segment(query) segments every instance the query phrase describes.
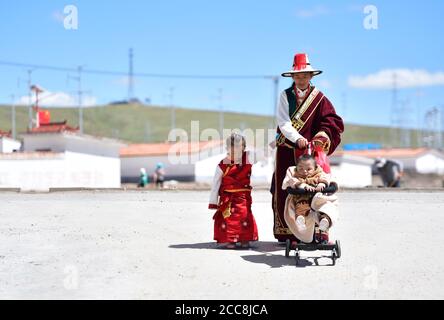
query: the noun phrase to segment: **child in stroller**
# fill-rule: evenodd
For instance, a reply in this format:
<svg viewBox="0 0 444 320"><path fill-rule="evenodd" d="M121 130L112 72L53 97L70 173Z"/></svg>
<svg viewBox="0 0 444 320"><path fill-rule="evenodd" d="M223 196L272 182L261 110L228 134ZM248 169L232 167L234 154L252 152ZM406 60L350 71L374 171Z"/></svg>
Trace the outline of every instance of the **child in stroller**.
<svg viewBox="0 0 444 320"><path fill-rule="evenodd" d="M296 250L297 263L299 259L299 250L333 250L333 264L340 255L340 248L339 241L333 244L329 240L329 229L336 222L338 215L336 191L338 187L336 183L332 181L330 175L325 173L321 167L317 164L315 158L311 155L305 154L297 159L296 166L289 167L282 185L282 189L287 190L288 194L286 201L284 215L285 220L290 230L298 240L292 243L288 239L286 245L286 256L288 256L291 249Z"/></svg>

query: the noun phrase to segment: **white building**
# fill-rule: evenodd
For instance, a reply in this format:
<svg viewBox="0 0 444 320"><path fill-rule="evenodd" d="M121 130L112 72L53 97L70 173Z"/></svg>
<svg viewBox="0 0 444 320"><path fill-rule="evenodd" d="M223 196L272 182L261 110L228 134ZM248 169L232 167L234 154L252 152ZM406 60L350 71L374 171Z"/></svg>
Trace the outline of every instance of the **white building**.
<svg viewBox="0 0 444 320"><path fill-rule="evenodd" d="M23 135L23 152L7 154L0 154L0 188L18 188L26 190L46 190L50 188L120 188L120 165L119 150L124 144L111 139L99 138L87 135L79 134L77 129L70 127L64 122L42 125Z"/></svg>
<svg viewBox="0 0 444 320"><path fill-rule="evenodd" d="M11 139L11 134L8 132L4 132L0 130L0 153L10 153L19 151L21 147L21 142L12 138Z"/></svg>
<svg viewBox="0 0 444 320"><path fill-rule="evenodd" d="M333 155L329 157L332 177L338 184L340 187L353 188L360 188L367 187L372 185L372 165L374 161L368 158L349 154L341 151L336 151Z"/></svg>
<svg viewBox="0 0 444 320"><path fill-rule="evenodd" d="M365 157L373 159L373 160L379 157L387 159L395 160L403 164L404 170L424 174L444 174L444 153L438 150L426 148L395 148L391 149L362 150L350 151L345 152L350 155Z"/></svg>

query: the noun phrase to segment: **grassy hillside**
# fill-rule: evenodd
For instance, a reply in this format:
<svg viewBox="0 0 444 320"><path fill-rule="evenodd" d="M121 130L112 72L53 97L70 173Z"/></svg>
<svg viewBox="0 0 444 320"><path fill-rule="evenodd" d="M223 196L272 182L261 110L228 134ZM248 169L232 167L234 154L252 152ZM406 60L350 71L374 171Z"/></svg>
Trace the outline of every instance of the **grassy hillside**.
<svg viewBox="0 0 444 320"><path fill-rule="evenodd" d="M169 108L153 106L129 105L114 105L84 109L84 123L85 133L101 136L117 138L130 142L157 142L166 140L170 127L171 112ZM376 127L347 124L342 143L357 143L361 142L380 143L384 146L390 146L390 129L386 127ZM195 120L200 120L200 130L219 127L219 113L214 111L186 109L176 109L176 126L190 132L190 121ZM250 128L254 129L269 128L272 123L272 117L265 116L226 112L224 128ZM51 121L57 121L68 120L69 125L78 126L78 110L74 108L51 108ZM17 133L26 132L28 111L26 107L16 107ZM11 129L11 108L7 106L0 106L0 130L7 131ZM417 141L416 136L417 132L412 129L411 134L412 146L416 146Z"/></svg>

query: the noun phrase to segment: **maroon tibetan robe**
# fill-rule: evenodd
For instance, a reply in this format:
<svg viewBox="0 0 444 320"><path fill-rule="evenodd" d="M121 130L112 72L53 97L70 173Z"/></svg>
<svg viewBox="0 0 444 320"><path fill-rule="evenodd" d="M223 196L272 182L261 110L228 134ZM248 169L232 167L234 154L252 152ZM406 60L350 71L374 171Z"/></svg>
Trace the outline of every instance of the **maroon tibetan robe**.
<svg viewBox="0 0 444 320"><path fill-rule="evenodd" d="M337 114L331 102L319 91L302 117L302 121L292 120L293 127L298 130L300 134L310 142L316 140L321 142L325 151L328 155L332 154L341 142L341 135L344 130L343 120ZM297 240L288 228L284 218L284 211L287 194L286 190L282 190L282 184L288 167L295 166L295 160L306 151L303 149L299 149L296 144L285 138L281 132L278 125L276 146L275 171L272 179L270 191L272 194L272 206L274 217L274 222L273 231L275 238L279 241L285 241L286 239ZM310 95L298 106L294 88L294 82L291 87L285 90L289 106L290 120L294 114L299 111L301 107ZM310 92L314 91L314 87L310 87Z"/></svg>

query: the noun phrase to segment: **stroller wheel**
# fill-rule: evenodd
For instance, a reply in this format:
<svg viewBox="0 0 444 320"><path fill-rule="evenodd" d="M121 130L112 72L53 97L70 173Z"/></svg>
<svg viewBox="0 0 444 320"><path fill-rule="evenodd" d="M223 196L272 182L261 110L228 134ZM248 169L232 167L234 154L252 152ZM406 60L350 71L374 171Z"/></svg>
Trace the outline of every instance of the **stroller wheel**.
<svg viewBox="0 0 444 320"><path fill-rule="evenodd" d="M340 258L341 256L341 250L340 241L338 240L336 240L335 247L337 255L337 258Z"/></svg>
<svg viewBox="0 0 444 320"><path fill-rule="evenodd" d="M338 257L336 253L336 251L337 250L333 249L332 258L331 256L332 260L332 265L334 266L336 262L336 260Z"/></svg>
<svg viewBox="0 0 444 320"><path fill-rule="evenodd" d="M290 239L287 239L285 243L286 245L285 256L288 257L289 257L290 251L291 242Z"/></svg>

